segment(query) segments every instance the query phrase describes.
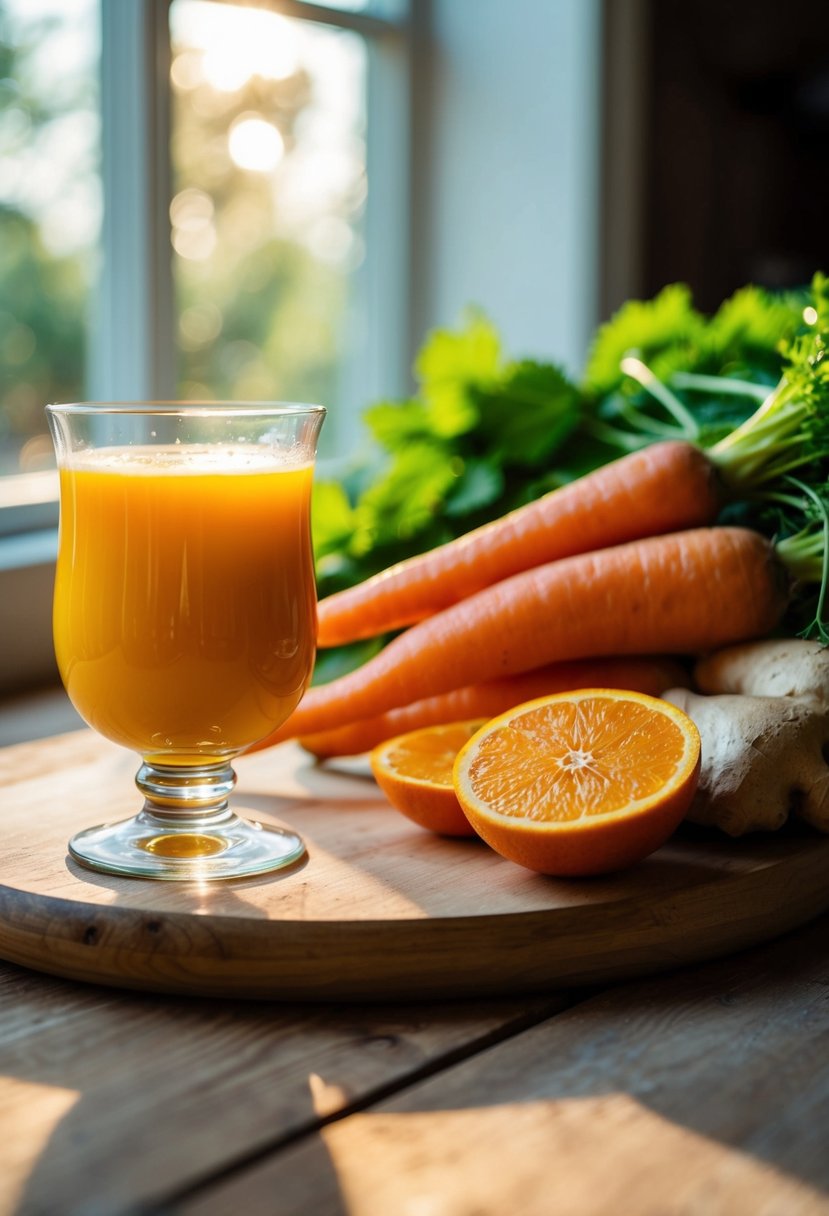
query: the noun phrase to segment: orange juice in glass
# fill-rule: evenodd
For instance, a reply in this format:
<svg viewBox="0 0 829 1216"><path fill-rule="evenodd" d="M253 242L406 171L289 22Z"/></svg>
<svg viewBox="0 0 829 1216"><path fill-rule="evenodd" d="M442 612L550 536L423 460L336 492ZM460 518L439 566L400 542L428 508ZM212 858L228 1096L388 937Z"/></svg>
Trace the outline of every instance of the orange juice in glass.
<svg viewBox="0 0 829 1216"><path fill-rule="evenodd" d="M227 796L235 783L232 759L287 718L299 701L310 678L315 651L316 603L310 529L310 497L317 438L325 411L319 406L165 404L51 406L47 409L60 469L61 520L54 607L56 658L71 701L88 723L104 736L139 753L143 760L136 779L146 803L135 819L82 831L70 843L70 853L83 864L110 872L162 878L224 878L264 872L294 862L304 850L296 834L245 822L230 810Z"/></svg>

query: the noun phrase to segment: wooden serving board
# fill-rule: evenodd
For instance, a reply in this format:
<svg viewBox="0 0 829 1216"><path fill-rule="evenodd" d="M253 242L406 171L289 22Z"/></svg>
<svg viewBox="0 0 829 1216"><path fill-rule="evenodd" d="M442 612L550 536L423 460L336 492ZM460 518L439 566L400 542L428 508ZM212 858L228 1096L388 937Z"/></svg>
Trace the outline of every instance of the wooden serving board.
<svg viewBox="0 0 829 1216"><path fill-rule="evenodd" d="M733 840L700 835L678 837L640 865L612 878L564 881L535 875L499 858L478 840L450 841L425 833L391 808L365 771L343 772L317 765L291 744L239 760L236 808L262 821L289 825L304 835L307 861L274 876L200 885L117 878L84 870L67 856L66 841L79 828L124 817L136 811L135 758L85 731L0 751L2 834L0 849L0 958L32 968L83 981L168 992L294 1000L406 999L503 994L601 982L665 969L734 951L791 929L829 908L829 838L808 834Z"/></svg>

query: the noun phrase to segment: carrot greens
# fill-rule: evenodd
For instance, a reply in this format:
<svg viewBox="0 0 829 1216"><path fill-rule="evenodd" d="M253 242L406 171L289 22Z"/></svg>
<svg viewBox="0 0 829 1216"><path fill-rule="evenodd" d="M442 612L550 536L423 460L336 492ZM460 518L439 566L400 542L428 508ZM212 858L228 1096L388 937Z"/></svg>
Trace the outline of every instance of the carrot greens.
<svg viewBox="0 0 829 1216"><path fill-rule="evenodd" d="M747 523L777 542L779 552L801 578L799 627L828 640L825 618L829 459L829 281L817 274L807 290L776 294L751 286L739 290L710 316L698 311L686 286L670 285L651 300L628 302L596 332L580 379L550 362L507 358L495 326L480 312L471 312L457 331L436 331L426 340L414 367L415 390L406 400L378 402L364 412L365 440L359 455L322 473L315 489L314 524L319 597L351 587L400 562L441 546L618 458L666 439L685 440L702 450L719 472L730 499L722 520ZM362 662L385 646L390 634L321 653L314 682L324 682ZM820 586L818 594L806 589L806 577Z"/></svg>

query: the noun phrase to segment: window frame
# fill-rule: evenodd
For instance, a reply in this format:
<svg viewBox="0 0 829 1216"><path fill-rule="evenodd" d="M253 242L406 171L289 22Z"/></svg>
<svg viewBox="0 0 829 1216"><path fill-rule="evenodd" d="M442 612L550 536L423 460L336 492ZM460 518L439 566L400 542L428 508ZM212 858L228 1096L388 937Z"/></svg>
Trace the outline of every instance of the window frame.
<svg viewBox="0 0 829 1216"><path fill-rule="evenodd" d="M104 201L100 274L94 290L87 379L89 400L170 400L176 397L175 315L169 211L172 181L169 153L170 117L170 0L100 0L101 44L101 172ZM349 370L350 398L363 401L406 392L410 354L408 277L411 259L410 171L411 80L411 19L407 11L395 18L334 8L307 0L220 0L243 7L257 3L287 16L354 31L365 37L368 51L367 168L370 184L366 207L367 255L356 285L370 340L368 357ZM0 486L0 693L57 679L51 636L51 602L57 541L57 480L55 475L24 474ZM330 415L339 448L353 438L355 417Z"/></svg>

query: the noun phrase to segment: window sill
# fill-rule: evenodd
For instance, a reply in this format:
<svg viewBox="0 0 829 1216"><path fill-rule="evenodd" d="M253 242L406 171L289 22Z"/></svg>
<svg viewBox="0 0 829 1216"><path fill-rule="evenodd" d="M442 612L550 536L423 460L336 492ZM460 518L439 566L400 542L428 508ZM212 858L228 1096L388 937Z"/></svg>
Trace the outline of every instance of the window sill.
<svg viewBox="0 0 829 1216"><path fill-rule="evenodd" d="M57 540L57 529L47 529L0 537L0 692L5 693L56 682L58 678L52 642L52 601Z"/></svg>
<svg viewBox="0 0 829 1216"><path fill-rule="evenodd" d="M55 470L0 476L0 537L20 535L33 531L56 527L58 518L58 496L59 488L58 473Z"/></svg>
<svg viewBox="0 0 829 1216"><path fill-rule="evenodd" d="M40 689L34 692L0 698L0 747L10 746L77 730L84 729L85 725L70 703L63 689L57 686Z"/></svg>
<svg viewBox="0 0 829 1216"><path fill-rule="evenodd" d="M0 577L8 573L35 566L54 566L57 554L57 531L54 527L41 530L19 533L4 536L0 535Z"/></svg>

